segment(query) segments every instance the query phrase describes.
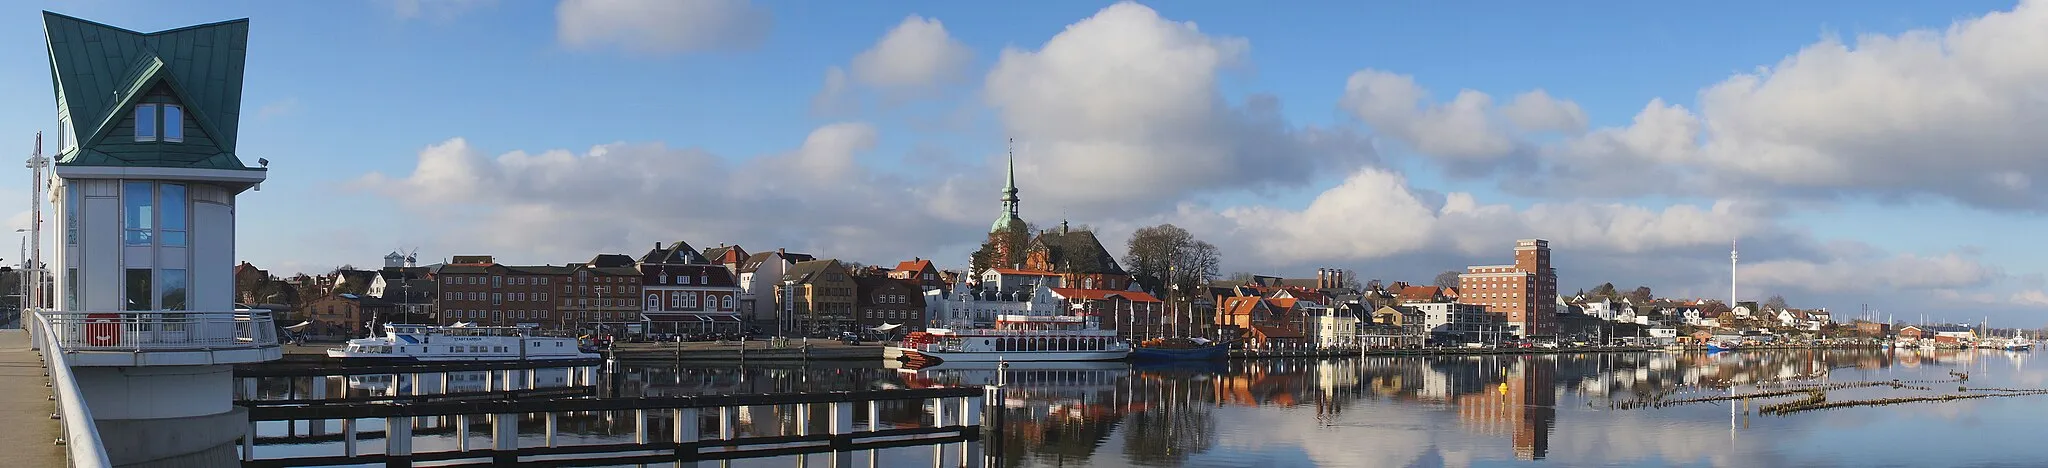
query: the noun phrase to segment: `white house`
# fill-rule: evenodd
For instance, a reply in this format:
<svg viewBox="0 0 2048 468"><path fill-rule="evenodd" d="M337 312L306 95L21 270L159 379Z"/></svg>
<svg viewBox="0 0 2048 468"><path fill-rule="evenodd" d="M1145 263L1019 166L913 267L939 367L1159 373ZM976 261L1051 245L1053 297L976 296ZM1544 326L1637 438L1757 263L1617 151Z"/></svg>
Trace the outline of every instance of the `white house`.
<svg viewBox="0 0 2048 468"><path fill-rule="evenodd" d="M1312 320L1313 333L1311 337L1317 347L1352 347L1358 344L1361 319L1348 313L1345 308L1318 307L1303 310ZM1306 304L1306 300L1298 305Z"/></svg>
<svg viewBox="0 0 2048 468"><path fill-rule="evenodd" d="M1490 334L1500 332L1506 325L1505 314L1487 313L1484 306L1451 302L1419 302L1404 304L1421 312L1425 330L1435 339L1452 339L1469 342L1481 341L1491 338Z"/></svg>
<svg viewBox="0 0 2048 468"><path fill-rule="evenodd" d="M1584 314L1596 317L1602 320L1616 320L1617 314L1622 307L1617 307L1615 303L1607 299L1603 299L1595 301L1588 301L1580 304Z"/></svg>
<svg viewBox="0 0 2048 468"><path fill-rule="evenodd" d="M798 253L788 253L783 248L775 251L756 253L749 256L738 268L737 286L741 289L740 300L740 310L742 315L757 323L766 322L772 323L776 316L775 283L784 276L788 267L798 262L815 260L815 256Z"/></svg>
<svg viewBox="0 0 2048 468"><path fill-rule="evenodd" d="M992 325L997 315L1041 315L1066 313L1064 301L1051 291L1048 285L1041 284L1027 293L1022 290L1008 292L985 288L978 292L968 286L964 277L950 288L927 290L925 296L927 326L936 327L965 328Z"/></svg>
<svg viewBox="0 0 2048 468"><path fill-rule="evenodd" d="M1059 288L1064 286L1060 275L1056 273L1023 270L1006 268L991 268L984 271L978 279L980 287L985 290L1012 291L1031 291L1040 286Z"/></svg>

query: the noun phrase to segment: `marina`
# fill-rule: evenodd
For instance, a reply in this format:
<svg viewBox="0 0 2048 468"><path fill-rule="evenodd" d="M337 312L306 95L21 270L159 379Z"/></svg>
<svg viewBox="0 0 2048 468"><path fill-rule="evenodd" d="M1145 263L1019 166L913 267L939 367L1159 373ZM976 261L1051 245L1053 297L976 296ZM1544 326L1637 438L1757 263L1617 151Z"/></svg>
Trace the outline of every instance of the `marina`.
<svg viewBox="0 0 2048 468"><path fill-rule="evenodd" d="M627 363L582 373L565 369L501 370L489 377L460 377L448 391L457 394L524 388L535 373L541 388L588 388L592 396L433 402L392 407L363 401L329 407L262 403L357 392L391 393L390 387L342 389L356 382L336 377L263 377L242 379L256 432L253 466L279 466L283 460L338 462L347 452L367 457L389 449L385 431L393 418L411 418L411 453L438 460L481 462L496 457L590 456L597 465L676 461L676 449L724 447L715 436L814 441L867 430L898 431L925 427L933 437L962 437L924 445L864 446L854 440L815 443L839 450L852 466L1396 466L1434 466L1455 459L1492 465L1684 466L1717 460L1755 465L2015 463L2048 455L2019 433L2046 413L2035 395L1828 409L1777 416L1761 412L1767 405L1798 402L1805 386L1827 386L1832 401L1929 399L1953 392L1957 374L1967 374L1969 388L2039 388L2048 368L2025 353L1976 349L1923 351L1758 349L1732 352L1614 353L1298 358L1160 363L1092 362L943 363L918 369L863 361L729 365ZM1942 437L1963 425L2000 431L1971 437L1971 443L1988 449L1967 454L1941 454L1862 444L1814 441ZM989 386L1002 386L1004 397L975 403L981 431L971 440L934 419L960 413L943 398L984 398ZM807 454L758 452L729 466L833 465L832 449ZM697 407L703 444L674 443L673 409ZM1651 399L1673 401L1754 394L1788 395L1628 409ZM437 376L408 378L398 393L441 393ZM500 442L510 429L493 424L517 424L517 441ZM835 414L849 414L853 427L834 426ZM837 409L833 401L874 400ZM350 452L344 430L357 430Z"/></svg>

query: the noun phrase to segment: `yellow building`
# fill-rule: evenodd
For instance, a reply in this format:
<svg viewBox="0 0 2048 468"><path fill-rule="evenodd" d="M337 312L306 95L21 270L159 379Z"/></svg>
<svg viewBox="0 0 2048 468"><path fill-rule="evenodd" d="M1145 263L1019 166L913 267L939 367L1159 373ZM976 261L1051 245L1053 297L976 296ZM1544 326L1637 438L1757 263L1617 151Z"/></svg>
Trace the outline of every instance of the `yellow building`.
<svg viewBox="0 0 2048 468"><path fill-rule="evenodd" d="M853 316L858 299L858 286L851 274L835 259L798 262L790 266L776 286L775 293L780 306L778 315L785 335L814 335L853 331L858 325Z"/></svg>

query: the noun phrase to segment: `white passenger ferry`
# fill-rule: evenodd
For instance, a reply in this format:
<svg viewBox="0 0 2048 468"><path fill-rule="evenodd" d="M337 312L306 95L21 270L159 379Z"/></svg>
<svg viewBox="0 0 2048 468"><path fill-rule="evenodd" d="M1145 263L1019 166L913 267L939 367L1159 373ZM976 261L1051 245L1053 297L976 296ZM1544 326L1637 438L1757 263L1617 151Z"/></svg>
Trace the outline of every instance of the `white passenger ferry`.
<svg viewBox="0 0 2048 468"><path fill-rule="evenodd" d="M1125 359L1133 349L1113 331L1097 329L1091 317L1063 315L999 315L993 329L953 329L937 328L909 334L892 352L909 361L984 362L1007 361L1101 361Z"/></svg>
<svg viewBox="0 0 2048 468"><path fill-rule="evenodd" d="M328 349L327 354L331 358L378 360L454 361L562 360L573 359L598 359L598 355L581 351L575 338L532 336L532 329L524 327L483 327L459 323L451 326L400 324L384 324L384 336L349 340L344 347Z"/></svg>

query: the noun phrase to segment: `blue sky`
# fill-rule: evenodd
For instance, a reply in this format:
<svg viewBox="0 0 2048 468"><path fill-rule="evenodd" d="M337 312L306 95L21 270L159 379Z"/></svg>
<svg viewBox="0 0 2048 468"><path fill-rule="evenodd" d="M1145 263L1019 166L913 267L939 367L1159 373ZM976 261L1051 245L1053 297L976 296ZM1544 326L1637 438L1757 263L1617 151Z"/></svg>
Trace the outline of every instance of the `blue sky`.
<svg viewBox="0 0 2048 468"><path fill-rule="evenodd" d="M424 258L489 253L511 262L563 263L669 240L801 250L875 264L921 256L959 267L995 213L1004 138L1017 137L1025 218L1046 228L1064 219L1096 228L1117 253L1131 228L1172 221L1225 248L1226 269L1306 276L1317 266L1355 269L1362 277L1427 281L1436 271L1506 261L1514 238L1551 238L1567 292L1607 281L1688 296L1726 296L1726 239L1740 235L1758 294L1784 294L1794 305L2008 320L2040 326L2045 254L2030 241L2048 204L2031 181L2048 175L2036 124L2048 119L2046 7L2005 2L1568 2L1291 3L1285 10L1241 2L1039 2L1007 9L960 2L518 2L425 0L358 2L68 2L7 6L0 22L0 61L21 65L0 70L0 133L21 140L55 125L39 12L45 9L144 32L241 17L253 21L240 156L272 160L271 182L241 198L241 258L284 273L372 263L392 249L417 247ZM1628 132L1693 136L1683 144L1628 146ZM1654 100L1672 106L1665 121L1639 121ZM1464 107L1452 104L1463 89L1486 95ZM0 195L25 198L24 183L8 183ZM1823 52L1839 40L1842 60ZM1734 87L1748 73L1761 84Z"/></svg>

